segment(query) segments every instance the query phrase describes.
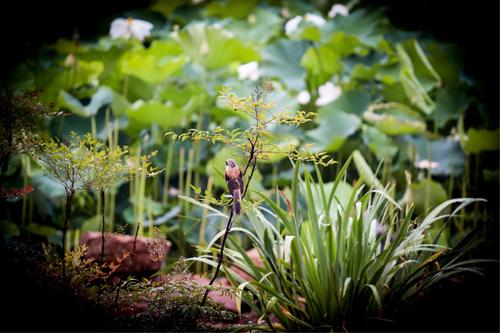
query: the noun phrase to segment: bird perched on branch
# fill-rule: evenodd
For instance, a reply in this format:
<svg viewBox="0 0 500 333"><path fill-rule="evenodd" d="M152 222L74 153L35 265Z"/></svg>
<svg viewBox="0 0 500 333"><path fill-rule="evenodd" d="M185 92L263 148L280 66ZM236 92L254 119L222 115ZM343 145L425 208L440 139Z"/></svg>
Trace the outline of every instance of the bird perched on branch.
<svg viewBox="0 0 500 333"><path fill-rule="evenodd" d="M229 190L233 198L233 210L236 215L241 214L241 200L243 188L243 182L241 169L239 167L233 159L226 160L225 179Z"/></svg>

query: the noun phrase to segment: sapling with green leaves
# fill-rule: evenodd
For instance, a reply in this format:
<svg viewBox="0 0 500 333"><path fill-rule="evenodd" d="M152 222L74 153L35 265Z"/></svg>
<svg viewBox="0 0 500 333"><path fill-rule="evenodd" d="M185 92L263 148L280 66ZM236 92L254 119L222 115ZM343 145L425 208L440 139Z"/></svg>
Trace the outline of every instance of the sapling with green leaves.
<svg viewBox="0 0 500 333"><path fill-rule="evenodd" d="M266 101L268 95L273 89L272 82L268 81L261 86L257 85L252 95L248 97L238 97L228 88L224 87L220 93L220 99L235 112L242 113L249 118L252 124L246 129L237 128L232 130L216 127L212 132L198 129L191 129L186 132L179 134L170 131L165 135L175 140L198 142L205 141L213 143L221 143L234 149L235 157L242 154L246 160L240 174L244 184L239 198L232 198L232 200L238 200L242 203L246 195L255 172L258 161L268 159L275 154L286 156L294 160L307 161L326 166L335 163L325 152L313 153L306 149L298 150L291 146L287 149L282 149L270 141L273 136L272 127L282 125L299 126L312 120L315 114L311 112L300 111L293 113L286 111L271 112L277 106L272 102ZM234 216L234 209L231 209L221 243L217 266L214 275L209 283L209 287L213 284L220 270L223 258L223 253L227 236L231 228ZM208 192L200 197L205 203L225 206L232 205L231 201L224 197L217 199ZM206 301L209 290L208 288L202 300L202 306ZM201 189L195 190L201 195ZM224 161L220 161L222 166Z"/></svg>
<svg viewBox="0 0 500 333"><path fill-rule="evenodd" d="M53 138L47 141L41 141L37 143L31 151L33 157L43 169L48 176L63 186L66 194L66 199L63 228L62 245L63 253L66 253L66 236L72 211L72 202L75 195L78 191L88 186L92 180L93 174L91 166L95 159L91 147L95 142L93 138L89 135L82 137L72 133L68 141L60 141ZM63 277L65 277L65 270L63 264Z"/></svg>
<svg viewBox="0 0 500 333"><path fill-rule="evenodd" d="M96 190L99 196L101 206L102 226L101 228L102 238L100 262L104 263L105 231L106 226L105 215L105 197L106 191L122 181L127 179L138 170L131 170L131 165L127 159L128 149L117 146L111 148L95 139L89 138L92 157L92 162L90 166L92 174L89 184L90 187Z"/></svg>

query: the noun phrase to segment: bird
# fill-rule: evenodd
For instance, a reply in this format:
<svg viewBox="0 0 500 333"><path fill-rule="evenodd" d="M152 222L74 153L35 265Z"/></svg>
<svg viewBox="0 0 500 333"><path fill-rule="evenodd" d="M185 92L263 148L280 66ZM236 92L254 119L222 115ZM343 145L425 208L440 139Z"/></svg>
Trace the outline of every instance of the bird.
<svg viewBox="0 0 500 333"><path fill-rule="evenodd" d="M228 188L233 198L233 210L235 214L239 215L241 212L241 200L242 192L244 187L241 169L239 167L236 163L234 159L227 159L226 161L225 178Z"/></svg>

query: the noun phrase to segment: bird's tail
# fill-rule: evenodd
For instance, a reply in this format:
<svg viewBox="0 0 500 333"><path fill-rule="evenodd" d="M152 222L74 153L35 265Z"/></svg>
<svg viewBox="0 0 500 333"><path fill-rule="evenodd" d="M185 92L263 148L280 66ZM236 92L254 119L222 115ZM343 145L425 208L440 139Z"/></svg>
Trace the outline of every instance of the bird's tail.
<svg viewBox="0 0 500 333"><path fill-rule="evenodd" d="M233 206L235 214L239 215L241 212L241 206L240 197L241 197L239 188L233 190Z"/></svg>

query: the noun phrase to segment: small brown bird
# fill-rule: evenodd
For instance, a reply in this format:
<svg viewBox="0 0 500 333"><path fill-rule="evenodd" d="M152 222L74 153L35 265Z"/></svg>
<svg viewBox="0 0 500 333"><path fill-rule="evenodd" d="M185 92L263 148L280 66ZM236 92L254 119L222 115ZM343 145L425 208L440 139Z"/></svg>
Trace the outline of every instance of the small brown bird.
<svg viewBox="0 0 500 333"><path fill-rule="evenodd" d="M241 202L240 202L244 186L243 185L242 173L241 170L233 159L226 160L225 179L229 190L233 198L233 210L236 215L241 214Z"/></svg>

